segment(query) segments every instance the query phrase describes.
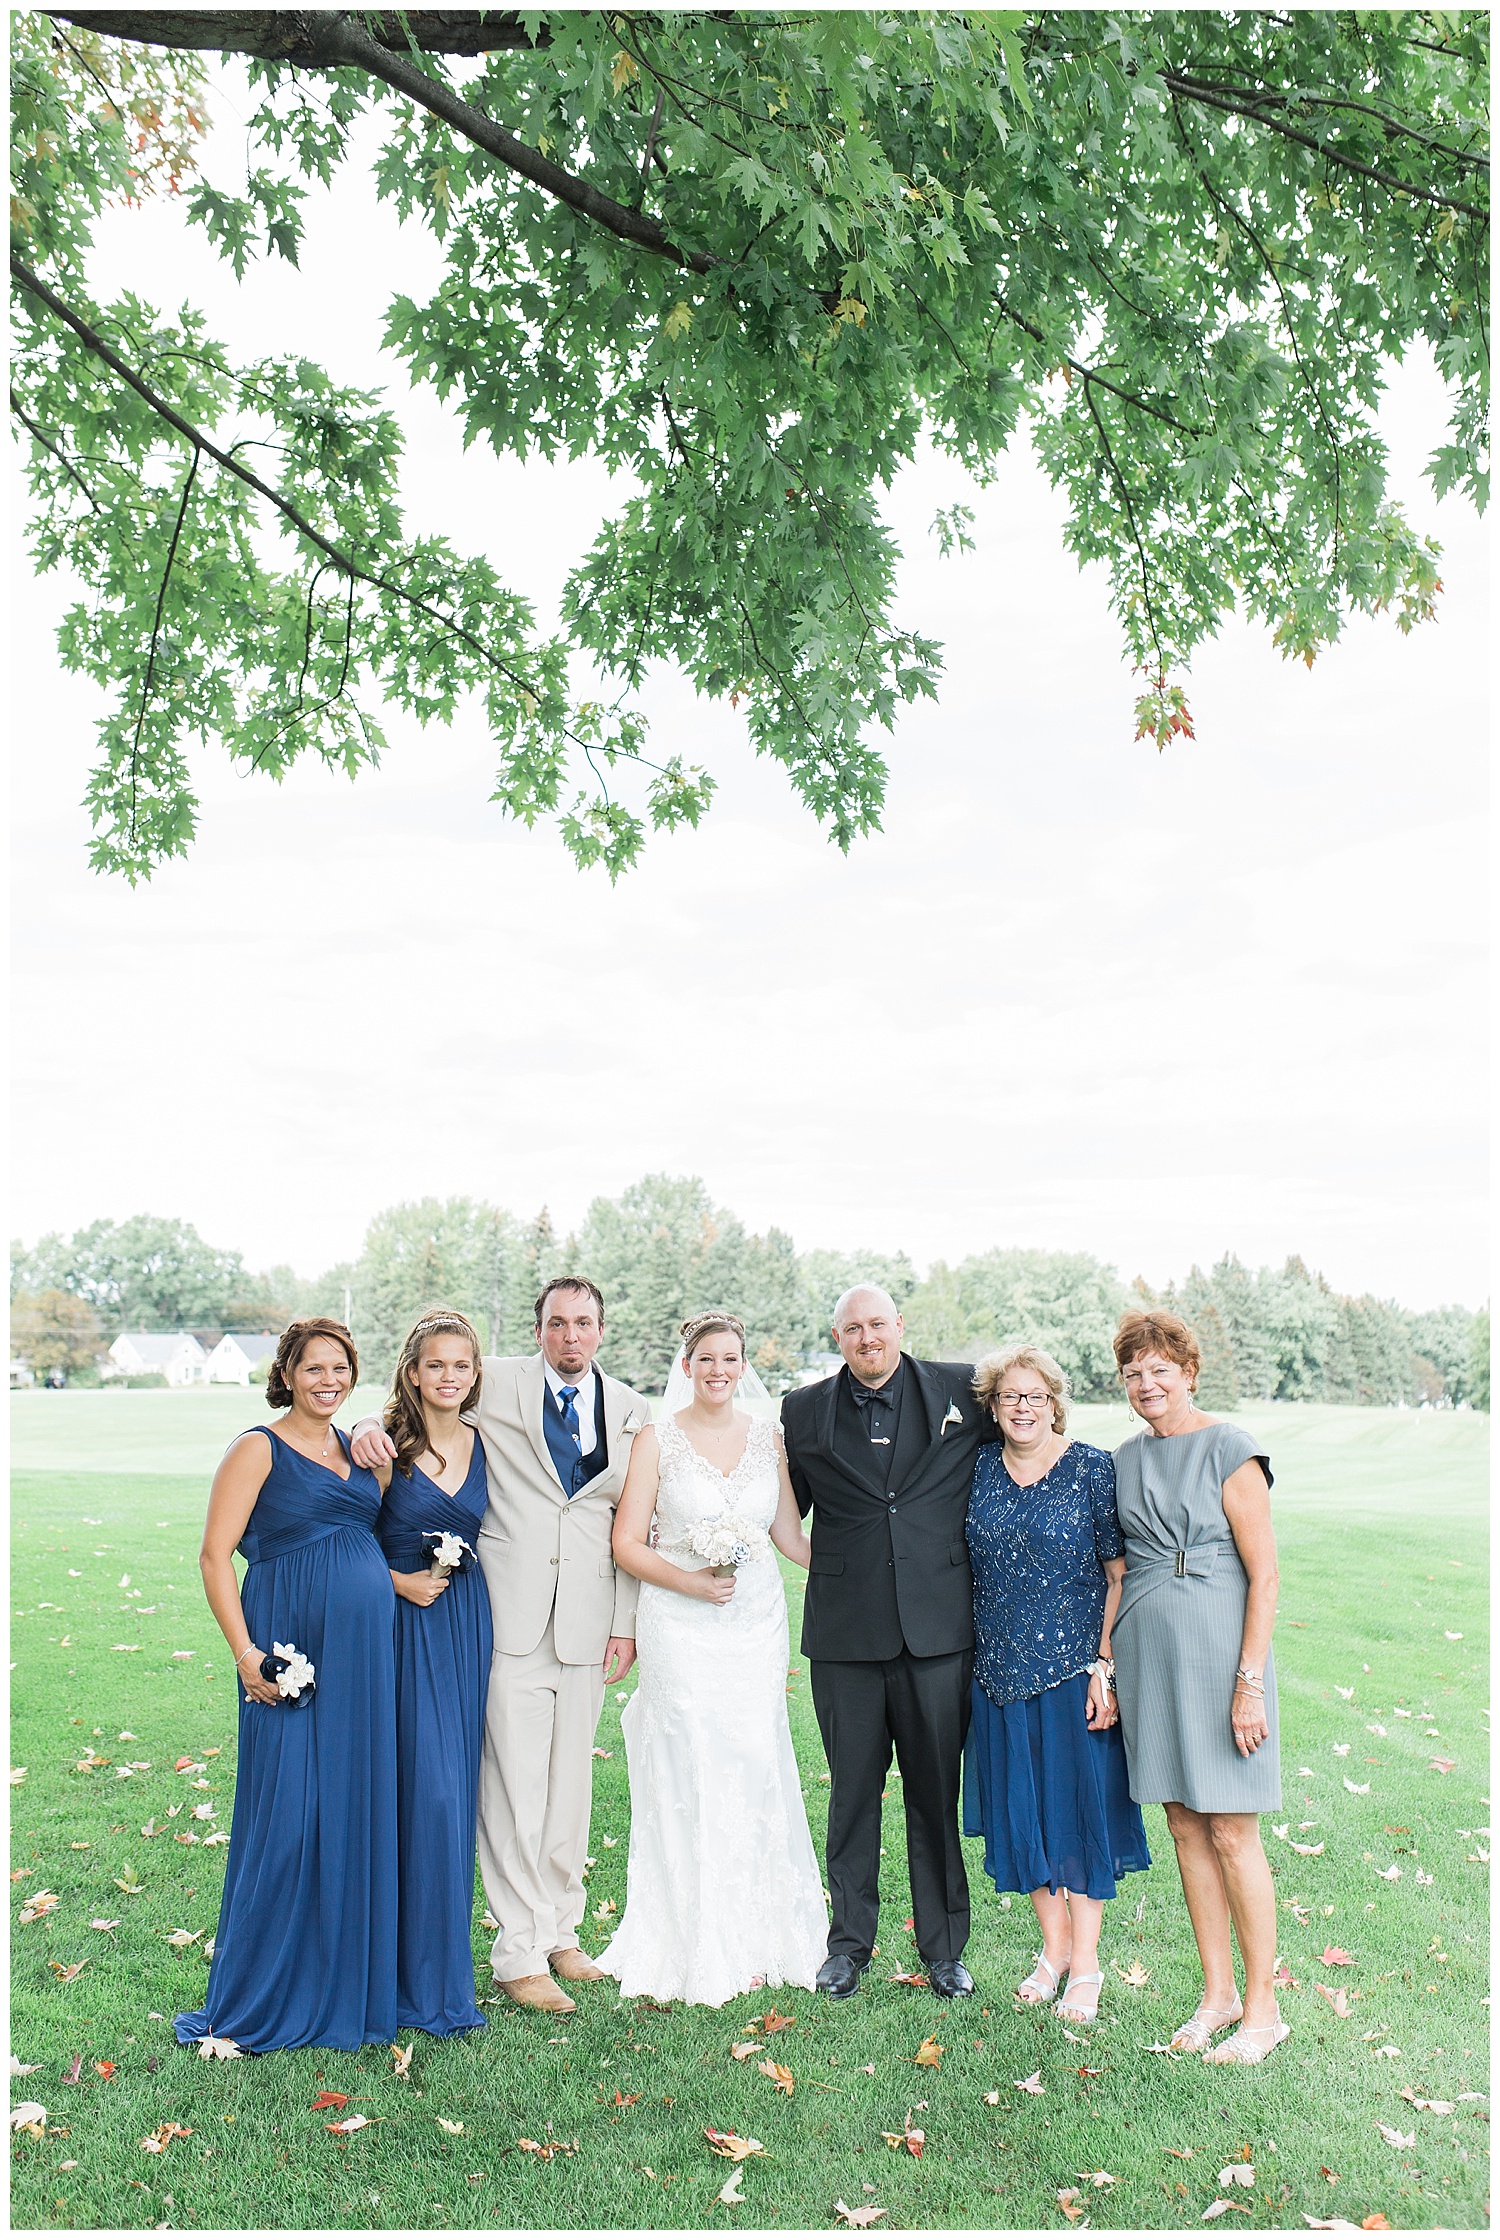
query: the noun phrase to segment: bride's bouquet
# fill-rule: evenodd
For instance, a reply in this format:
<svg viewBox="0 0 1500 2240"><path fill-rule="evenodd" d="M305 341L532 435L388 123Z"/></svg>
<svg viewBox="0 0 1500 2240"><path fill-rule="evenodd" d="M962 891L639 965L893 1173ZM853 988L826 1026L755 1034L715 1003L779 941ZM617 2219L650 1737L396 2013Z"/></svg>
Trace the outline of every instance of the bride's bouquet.
<svg viewBox="0 0 1500 2240"><path fill-rule="evenodd" d="M459 1536L447 1531L429 1531L421 1535L430 1559L429 1568L434 1577L445 1577L456 1570L461 1571L471 1568L477 1559L470 1544Z"/></svg>
<svg viewBox="0 0 1500 2240"><path fill-rule="evenodd" d="M766 1531L725 1510L718 1517L702 1520L694 1526L686 1542L689 1552L704 1560L718 1577L730 1576L741 1564L761 1560L770 1552L770 1542Z"/></svg>

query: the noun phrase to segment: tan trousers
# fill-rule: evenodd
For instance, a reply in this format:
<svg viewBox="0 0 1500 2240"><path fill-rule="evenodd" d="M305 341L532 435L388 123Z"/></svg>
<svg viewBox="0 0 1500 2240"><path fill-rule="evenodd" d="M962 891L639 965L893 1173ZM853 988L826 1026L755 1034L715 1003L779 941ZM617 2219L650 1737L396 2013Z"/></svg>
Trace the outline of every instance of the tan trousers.
<svg viewBox="0 0 1500 2240"><path fill-rule="evenodd" d="M478 1849L481 1875L489 1907L500 1926L492 1947L492 1971L499 1982L547 1973L551 1954L576 1946L586 1900L582 1872L587 1846L592 1784L592 1748L604 1695L603 1658L584 1666L557 1661L551 1620L538 1646L524 1655L494 1653L489 1684L479 1796Z"/></svg>

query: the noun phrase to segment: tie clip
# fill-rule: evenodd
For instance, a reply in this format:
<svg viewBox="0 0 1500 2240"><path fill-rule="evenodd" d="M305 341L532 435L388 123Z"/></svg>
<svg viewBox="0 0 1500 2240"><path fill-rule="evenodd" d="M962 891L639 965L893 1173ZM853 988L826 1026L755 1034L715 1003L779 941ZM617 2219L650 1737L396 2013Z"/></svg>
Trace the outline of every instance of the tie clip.
<svg viewBox="0 0 1500 2240"><path fill-rule="evenodd" d="M889 1438L872 1437L869 1443L874 1444L889 1445L891 1442Z"/></svg>

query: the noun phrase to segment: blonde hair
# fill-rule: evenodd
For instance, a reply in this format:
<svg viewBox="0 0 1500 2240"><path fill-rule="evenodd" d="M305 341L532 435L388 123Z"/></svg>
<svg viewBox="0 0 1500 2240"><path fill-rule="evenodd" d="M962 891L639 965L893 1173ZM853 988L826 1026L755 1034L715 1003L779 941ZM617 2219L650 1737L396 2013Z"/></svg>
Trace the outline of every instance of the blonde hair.
<svg viewBox="0 0 1500 2240"><path fill-rule="evenodd" d="M993 1415L996 1396L1013 1370L1023 1368L1041 1377L1052 1399L1053 1428L1059 1435L1065 1431L1069 1390L1067 1375L1050 1355L1034 1345L1012 1342L982 1359L975 1367L973 1387L976 1398Z"/></svg>

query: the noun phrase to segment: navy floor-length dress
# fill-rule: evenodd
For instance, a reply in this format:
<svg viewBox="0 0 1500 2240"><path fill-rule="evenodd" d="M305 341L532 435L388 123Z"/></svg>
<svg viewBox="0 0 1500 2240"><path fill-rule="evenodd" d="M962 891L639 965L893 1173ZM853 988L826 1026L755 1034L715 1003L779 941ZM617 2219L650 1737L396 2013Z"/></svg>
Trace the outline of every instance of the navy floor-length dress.
<svg viewBox="0 0 1500 2240"><path fill-rule="evenodd" d="M1024 1488L1011 1480L1000 1443L980 1448L966 1529L974 1581L976 1641L971 1722L965 1753L964 1834L985 1837L985 1869L1000 1891L1060 1890L1104 1901L1114 1896L1121 1875L1151 1865L1144 1824L1131 1795L1120 1728L1088 1729L1086 1666L1097 1657L1107 1586L1103 1563L1125 1552L1116 1510L1114 1466L1109 1454L1074 1440L1042 1479Z"/></svg>
<svg viewBox="0 0 1500 2240"><path fill-rule="evenodd" d="M476 2001L472 1933L475 1886L477 1796L493 1635L488 1587L478 1563L451 1574L447 1589L425 1608L398 1597L395 1610L399 1863L398 2024L439 2035L484 2026ZM380 1520L379 1537L390 1569L404 1574L427 1568L431 1553L422 1534L449 1531L475 1547L488 1496L482 1446L476 1434L470 1467L463 1486L450 1496L416 1465L408 1475L393 1469Z"/></svg>
<svg viewBox="0 0 1500 2240"><path fill-rule="evenodd" d="M396 1735L391 1579L375 1533L381 1494L374 1476L350 1463L347 1480L258 1425L270 1442L273 1462L238 1549L248 1562L240 1597L252 1642L269 1654L274 1642L296 1645L316 1666L311 1700L264 1706L241 1690L235 1799L223 1895L205 2008L175 2017L178 2038L186 2044L211 2033L255 2052L311 2046L349 2049L394 2038L397 2016Z"/></svg>

